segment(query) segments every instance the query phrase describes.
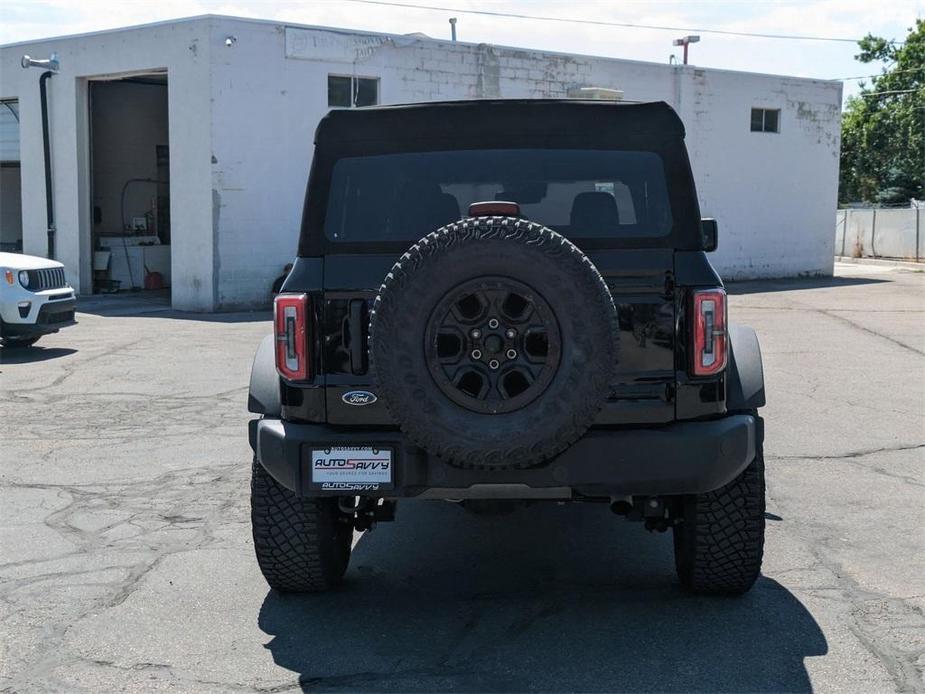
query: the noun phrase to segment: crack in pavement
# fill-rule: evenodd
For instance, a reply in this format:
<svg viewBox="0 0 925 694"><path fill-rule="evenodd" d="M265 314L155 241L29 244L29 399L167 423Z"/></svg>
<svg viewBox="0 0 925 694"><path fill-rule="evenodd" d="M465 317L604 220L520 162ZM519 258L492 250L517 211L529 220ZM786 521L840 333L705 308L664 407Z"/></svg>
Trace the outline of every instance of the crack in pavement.
<svg viewBox="0 0 925 694"><path fill-rule="evenodd" d="M833 455L802 455L798 456L792 455L768 455L766 458L776 460L836 460L858 458L865 457L881 453L901 451L914 450L925 448L925 444L911 444L909 445L901 445L893 447L883 447L871 449L866 449Z"/></svg>
<svg viewBox="0 0 925 694"><path fill-rule="evenodd" d="M850 619L848 626L863 647L880 661L895 683L897 692L922 691L924 679L916 661L925 650L925 617L921 609L901 598L864 588L843 569L841 563L827 556L825 551L833 551L834 540L831 526L816 521L803 521L799 525L798 529L791 528L804 544L813 557L817 565L825 568L835 580L835 586L805 588L807 592L834 589L841 593L840 603L847 606ZM894 614L901 614L920 635L922 646L918 648L904 649L894 643L889 632L895 625L888 624L884 627L875 623L865 606L870 603L885 606ZM789 502L777 500L784 506L789 506ZM806 529L816 531L807 534Z"/></svg>
<svg viewBox="0 0 925 694"><path fill-rule="evenodd" d="M925 350L920 349L895 338L889 336L867 327L840 315L834 312L823 309L815 309L814 307L813 311L837 320L867 334L877 337L890 342L904 349L919 355L925 356Z"/></svg>
<svg viewBox="0 0 925 694"><path fill-rule="evenodd" d="M149 480L78 484L9 483L3 487L48 491L68 497L66 505L46 515L42 522L74 547L73 551L27 560L10 562L0 565L0 584L7 602L18 609L22 590L36 589L51 576L40 568L52 562L113 554L117 557L137 555L137 559L129 563L102 564L91 569L59 570L52 575L76 578L109 570L118 571L112 581L93 581L106 588L105 596L90 600L65 623L46 623L42 652L18 663L19 674L8 683L13 690L27 689L37 681L48 682L56 671L74 661L76 654L69 653L64 647L69 630L84 619L121 605L133 595L147 576L170 555L197 551L224 544L215 535L215 529L226 528L236 521L227 515L241 511L236 506L244 488L246 466L236 462L166 472ZM94 529L83 528L75 518L82 514L97 514L118 511L121 518ZM10 570L30 566L40 569L38 573L12 578ZM112 529L130 524L137 531L125 536L108 536ZM79 580L71 585L86 585Z"/></svg>
<svg viewBox="0 0 925 694"><path fill-rule="evenodd" d="M917 478L910 475L899 474L883 468L869 464L865 464L861 459L885 453L925 449L925 444L915 444L864 450L850 452L838 455L811 455L801 456L785 455L781 456L769 455L765 457L770 461L840 461L846 464L853 465L863 470L901 481L912 486L925 488L925 477Z"/></svg>

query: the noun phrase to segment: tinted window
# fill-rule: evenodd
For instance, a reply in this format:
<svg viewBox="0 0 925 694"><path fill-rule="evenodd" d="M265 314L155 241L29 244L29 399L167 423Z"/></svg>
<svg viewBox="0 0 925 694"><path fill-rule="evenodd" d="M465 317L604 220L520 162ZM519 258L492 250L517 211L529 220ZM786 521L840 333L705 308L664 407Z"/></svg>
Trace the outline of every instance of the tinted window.
<svg viewBox="0 0 925 694"><path fill-rule="evenodd" d="M328 76L328 103L329 107L350 107L352 102L351 87L351 78L339 76Z"/></svg>
<svg viewBox="0 0 925 694"><path fill-rule="evenodd" d="M775 133L779 132L779 123L780 109L771 109L751 108L751 115L750 128L752 132L768 132Z"/></svg>
<svg viewBox="0 0 925 694"><path fill-rule="evenodd" d="M671 232L672 222L662 159L652 152L604 150L513 149L409 153L339 159L333 169L325 226L329 240L356 242L390 240L414 241L443 225L463 217L472 202L496 200L518 201L524 218L539 222L575 239L664 236Z"/></svg>
<svg viewBox="0 0 925 694"><path fill-rule="evenodd" d="M779 132L779 127L778 123L780 110L765 110L764 127L765 132Z"/></svg>
<svg viewBox="0 0 925 694"><path fill-rule="evenodd" d="M357 78L355 81L355 106L369 106L378 104L378 79L368 78Z"/></svg>
<svg viewBox="0 0 925 694"><path fill-rule="evenodd" d="M375 78L360 78L345 76L328 75L328 107L368 106L378 104L378 86L379 80Z"/></svg>

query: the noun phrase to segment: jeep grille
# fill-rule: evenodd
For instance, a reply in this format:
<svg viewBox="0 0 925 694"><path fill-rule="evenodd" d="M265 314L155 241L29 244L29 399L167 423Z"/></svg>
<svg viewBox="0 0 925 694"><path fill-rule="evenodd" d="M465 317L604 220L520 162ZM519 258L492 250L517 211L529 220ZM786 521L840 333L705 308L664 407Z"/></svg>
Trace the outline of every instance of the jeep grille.
<svg viewBox="0 0 925 694"><path fill-rule="evenodd" d="M29 285L28 289L31 291L40 291L50 289L62 288L66 286L65 272L63 268L51 268L45 269L29 270Z"/></svg>

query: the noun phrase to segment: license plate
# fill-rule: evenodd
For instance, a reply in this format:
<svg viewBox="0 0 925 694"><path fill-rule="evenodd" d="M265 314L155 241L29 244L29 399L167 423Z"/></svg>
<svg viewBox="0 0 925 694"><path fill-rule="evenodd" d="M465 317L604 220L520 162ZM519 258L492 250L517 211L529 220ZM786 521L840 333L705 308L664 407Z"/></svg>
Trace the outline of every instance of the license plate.
<svg viewBox="0 0 925 694"><path fill-rule="evenodd" d="M311 456L311 485L322 490L363 491L371 491L392 488L393 480L393 463L391 450L371 447L331 447L320 449L313 449Z"/></svg>

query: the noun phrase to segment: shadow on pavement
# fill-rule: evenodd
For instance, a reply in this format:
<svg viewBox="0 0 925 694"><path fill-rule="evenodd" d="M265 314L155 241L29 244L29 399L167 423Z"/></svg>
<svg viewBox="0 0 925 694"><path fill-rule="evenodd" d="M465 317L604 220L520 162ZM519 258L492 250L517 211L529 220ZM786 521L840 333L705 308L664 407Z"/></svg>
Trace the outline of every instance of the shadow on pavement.
<svg viewBox="0 0 925 694"><path fill-rule="evenodd" d="M78 297L77 312L104 317L144 317L218 323L230 323L266 321L272 320L272 311L268 308L250 311L204 313L181 311L171 308L169 292L164 290L124 292L113 294L102 294Z"/></svg>
<svg viewBox="0 0 925 694"><path fill-rule="evenodd" d="M70 355L76 353L77 349L53 347L47 348L40 345L34 345L29 347L4 347L0 348L0 365L11 364L21 364L45 361Z"/></svg>
<svg viewBox="0 0 925 694"><path fill-rule="evenodd" d="M452 504L416 501L399 508L398 521L367 533L356 547L344 587L332 593L297 597L269 592L260 610L259 627L273 637L267 645L276 664L297 673L304 691L709 691L795 692L811 690L803 659L827 653L825 636L802 604L778 583L764 578L743 598L698 598L682 592L674 576L670 534L653 535L610 514L604 505L532 506L503 517L477 517Z"/></svg>
<svg viewBox="0 0 925 694"><path fill-rule="evenodd" d="M216 323L245 323L267 321L267 334L271 334L273 317L271 309L260 309L251 311L208 313L201 313L174 311L161 314L157 316L174 320L183 320Z"/></svg>
<svg viewBox="0 0 925 694"><path fill-rule="evenodd" d="M807 277L801 278L770 279L743 281L731 281L725 282L725 288L730 295L741 295L761 293L842 287L873 284L877 284L891 281L887 279L876 279L860 277Z"/></svg>

